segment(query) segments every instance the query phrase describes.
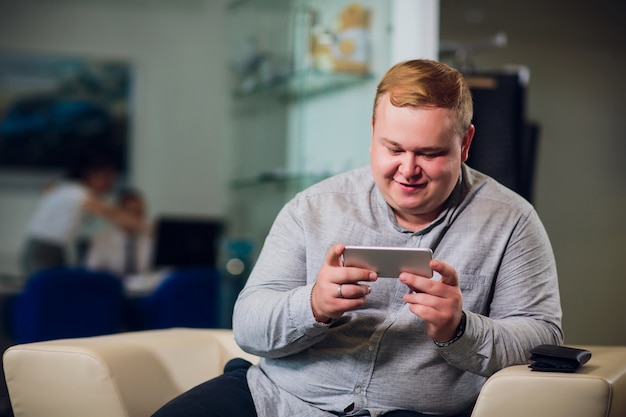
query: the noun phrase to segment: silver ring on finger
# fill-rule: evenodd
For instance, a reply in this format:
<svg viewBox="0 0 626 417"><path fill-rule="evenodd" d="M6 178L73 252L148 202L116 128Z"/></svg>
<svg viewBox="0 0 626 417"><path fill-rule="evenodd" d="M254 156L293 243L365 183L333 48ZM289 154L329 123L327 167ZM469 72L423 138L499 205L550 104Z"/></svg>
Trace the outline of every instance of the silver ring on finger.
<svg viewBox="0 0 626 417"><path fill-rule="evenodd" d="M337 297L340 298L344 298L343 294L342 293L342 285L344 284L338 284L337 293Z"/></svg>

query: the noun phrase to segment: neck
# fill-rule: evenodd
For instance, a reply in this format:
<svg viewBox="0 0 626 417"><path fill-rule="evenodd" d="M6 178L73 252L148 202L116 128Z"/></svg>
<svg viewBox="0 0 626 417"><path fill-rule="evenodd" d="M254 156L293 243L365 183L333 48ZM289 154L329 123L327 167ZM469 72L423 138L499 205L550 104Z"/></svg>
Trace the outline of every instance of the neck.
<svg viewBox="0 0 626 417"><path fill-rule="evenodd" d="M395 215L396 220L400 226L409 230L413 232L416 232L428 226L437 218L439 214L438 212L430 214L420 215L412 215L400 214L396 212Z"/></svg>

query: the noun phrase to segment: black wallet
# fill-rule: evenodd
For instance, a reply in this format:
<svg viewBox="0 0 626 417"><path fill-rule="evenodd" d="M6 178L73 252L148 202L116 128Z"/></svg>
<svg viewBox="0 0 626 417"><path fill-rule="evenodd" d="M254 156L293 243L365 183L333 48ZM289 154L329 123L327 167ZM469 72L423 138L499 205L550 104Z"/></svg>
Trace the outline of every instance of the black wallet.
<svg viewBox="0 0 626 417"><path fill-rule="evenodd" d="M556 372L574 372L577 370L591 358L591 352L587 350L563 346L545 344L534 347L530 352L532 354L530 358L531 363L529 366L533 371Z"/></svg>

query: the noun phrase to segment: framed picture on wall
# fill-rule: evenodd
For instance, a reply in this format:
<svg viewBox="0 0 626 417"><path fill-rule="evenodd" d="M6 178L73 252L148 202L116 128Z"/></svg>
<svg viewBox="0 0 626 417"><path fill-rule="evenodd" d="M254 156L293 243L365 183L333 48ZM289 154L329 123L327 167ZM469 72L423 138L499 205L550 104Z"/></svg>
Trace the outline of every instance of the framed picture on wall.
<svg viewBox="0 0 626 417"><path fill-rule="evenodd" d="M132 71L128 62L90 57L0 51L0 175L2 184L13 178L28 176L38 178L60 175L81 153L95 149L110 153L124 174L127 169Z"/></svg>

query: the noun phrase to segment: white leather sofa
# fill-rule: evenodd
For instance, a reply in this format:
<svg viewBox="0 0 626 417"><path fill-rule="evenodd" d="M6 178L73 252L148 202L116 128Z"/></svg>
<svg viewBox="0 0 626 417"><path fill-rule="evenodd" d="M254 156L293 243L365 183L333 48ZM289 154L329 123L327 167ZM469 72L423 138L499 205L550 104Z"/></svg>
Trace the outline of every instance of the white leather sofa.
<svg viewBox="0 0 626 417"><path fill-rule="evenodd" d="M4 370L14 414L19 417L147 417L171 398L221 372L224 364L232 357L243 357L253 362L257 359L241 351L235 343L230 330L186 329L162 330L125 333L107 336L49 341L12 346L4 354ZM514 366L498 372L488 380L480 394L472 417L626 417L626 347L588 347L594 356L575 374L532 372L525 366Z"/></svg>

